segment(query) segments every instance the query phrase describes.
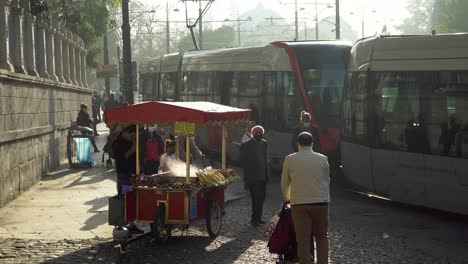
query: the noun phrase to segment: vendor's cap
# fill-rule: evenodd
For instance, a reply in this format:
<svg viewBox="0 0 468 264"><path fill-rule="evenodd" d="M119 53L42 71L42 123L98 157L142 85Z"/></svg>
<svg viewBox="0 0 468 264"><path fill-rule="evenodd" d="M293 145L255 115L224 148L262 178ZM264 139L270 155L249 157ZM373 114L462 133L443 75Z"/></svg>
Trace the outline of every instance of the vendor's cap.
<svg viewBox="0 0 468 264"><path fill-rule="evenodd" d="M263 134L264 132L264 128L261 126L254 126L251 130L251 134L254 135L257 133L259 133L259 132Z"/></svg>
<svg viewBox="0 0 468 264"><path fill-rule="evenodd" d="M123 132L134 133L136 132L136 125L130 125L126 127L123 129Z"/></svg>
<svg viewBox="0 0 468 264"><path fill-rule="evenodd" d="M176 146L176 142L172 140L168 139L165 141L165 146L167 147Z"/></svg>

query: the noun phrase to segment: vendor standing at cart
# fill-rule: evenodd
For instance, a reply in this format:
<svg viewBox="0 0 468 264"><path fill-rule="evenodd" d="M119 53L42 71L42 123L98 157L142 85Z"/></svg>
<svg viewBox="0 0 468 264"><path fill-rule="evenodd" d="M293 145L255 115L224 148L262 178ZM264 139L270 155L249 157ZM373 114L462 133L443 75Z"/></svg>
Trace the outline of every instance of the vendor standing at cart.
<svg viewBox="0 0 468 264"><path fill-rule="evenodd" d="M165 153L161 156L160 165L160 172L164 173L170 171L172 165L176 162L177 162L176 151L176 142L170 139L167 139L165 143Z"/></svg>
<svg viewBox="0 0 468 264"><path fill-rule="evenodd" d="M203 163L202 160L203 154L196 144L193 138L191 136L190 141L190 163L201 168ZM179 151L179 159L185 162L186 158L186 136L179 136L179 147L178 145Z"/></svg>
<svg viewBox="0 0 468 264"><path fill-rule="evenodd" d="M142 144L141 144L143 151L144 163L143 170L145 175L150 175L157 174L160 166L160 159L164 152L164 145L163 141L161 137L157 131L158 126L155 124L147 127L142 136Z"/></svg>
<svg viewBox="0 0 468 264"><path fill-rule="evenodd" d="M117 175L117 191L119 196L123 195L127 192L131 191L131 180L132 176L136 174L136 149L137 151L136 142L136 125L130 125L122 130L122 131L116 140L112 144L112 150L114 154L115 158L116 169ZM140 234L145 232L137 228L133 222L131 222L128 227L130 232L134 234Z"/></svg>
<svg viewBox="0 0 468 264"><path fill-rule="evenodd" d="M136 125L130 125L122 130L122 131L115 141L112 144L112 150L114 154L115 158L116 169L117 175L117 189L118 195L124 195L124 187L131 185L131 177L136 174Z"/></svg>

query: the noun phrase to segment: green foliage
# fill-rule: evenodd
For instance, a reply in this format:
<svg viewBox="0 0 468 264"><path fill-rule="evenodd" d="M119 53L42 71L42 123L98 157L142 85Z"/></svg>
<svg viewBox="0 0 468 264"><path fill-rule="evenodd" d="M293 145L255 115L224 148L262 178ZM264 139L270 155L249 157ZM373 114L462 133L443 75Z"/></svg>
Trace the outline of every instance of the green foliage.
<svg viewBox="0 0 468 264"><path fill-rule="evenodd" d="M232 47L236 46L235 41L236 43L236 33L233 27L227 26L223 26L219 28L214 30L203 30L203 49L211 49ZM194 50L194 47L191 35L189 33L179 41L178 47L179 51ZM196 36L198 39L198 35L196 32Z"/></svg>
<svg viewBox="0 0 468 264"><path fill-rule="evenodd" d="M450 33L461 32L468 32L468 20L466 19L466 15L468 11L468 1L464 0L442 0L442 3L440 5L440 13L438 21L436 21L436 27L438 32Z"/></svg>
<svg viewBox="0 0 468 264"><path fill-rule="evenodd" d="M401 31L404 34L428 34L431 32L432 26L431 28L434 6L437 0L410 0L407 5L407 10L411 17L406 18L401 25L397 26L397 29Z"/></svg>
<svg viewBox="0 0 468 264"><path fill-rule="evenodd" d="M96 44L100 37L104 34L108 25L112 25L114 23L111 18L109 8L119 7L120 0L46 0L47 10L43 15L59 20L64 25L83 39L86 48L88 52L87 57L87 62L89 66L96 66L97 62L96 61L100 51L99 45Z"/></svg>

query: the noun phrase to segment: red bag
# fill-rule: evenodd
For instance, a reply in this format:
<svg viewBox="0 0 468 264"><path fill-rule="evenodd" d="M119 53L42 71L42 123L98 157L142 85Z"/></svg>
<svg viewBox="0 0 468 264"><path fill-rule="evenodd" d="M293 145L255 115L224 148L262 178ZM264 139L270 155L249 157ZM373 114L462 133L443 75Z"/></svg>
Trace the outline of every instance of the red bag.
<svg viewBox="0 0 468 264"><path fill-rule="evenodd" d="M296 248L295 233L291 213L286 204L285 204L280 214L280 218L273 233L270 238L268 244L269 252L275 254L289 254L293 252L295 253Z"/></svg>

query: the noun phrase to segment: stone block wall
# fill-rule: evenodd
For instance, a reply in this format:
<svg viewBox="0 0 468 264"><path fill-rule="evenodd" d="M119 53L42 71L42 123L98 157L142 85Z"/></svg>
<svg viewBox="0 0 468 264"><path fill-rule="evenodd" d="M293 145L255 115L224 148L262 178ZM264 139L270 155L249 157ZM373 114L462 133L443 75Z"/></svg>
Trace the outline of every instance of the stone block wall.
<svg viewBox="0 0 468 264"><path fill-rule="evenodd" d="M50 171L57 167L60 163L66 161L66 138L71 122L76 120L81 102L91 105L91 90L56 82L41 78L28 76L23 74L8 73L0 70L0 208L33 185Z"/></svg>
<svg viewBox="0 0 468 264"><path fill-rule="evenodd" d="M33 185L48 172L58 166L66 157L66 135L72 121L75 121L81 103L91 104L91 92L87 87L86 64L86 52L83 40L56 20L32 16L31 11L31 0L0 0L0 208Z"/></svg>

